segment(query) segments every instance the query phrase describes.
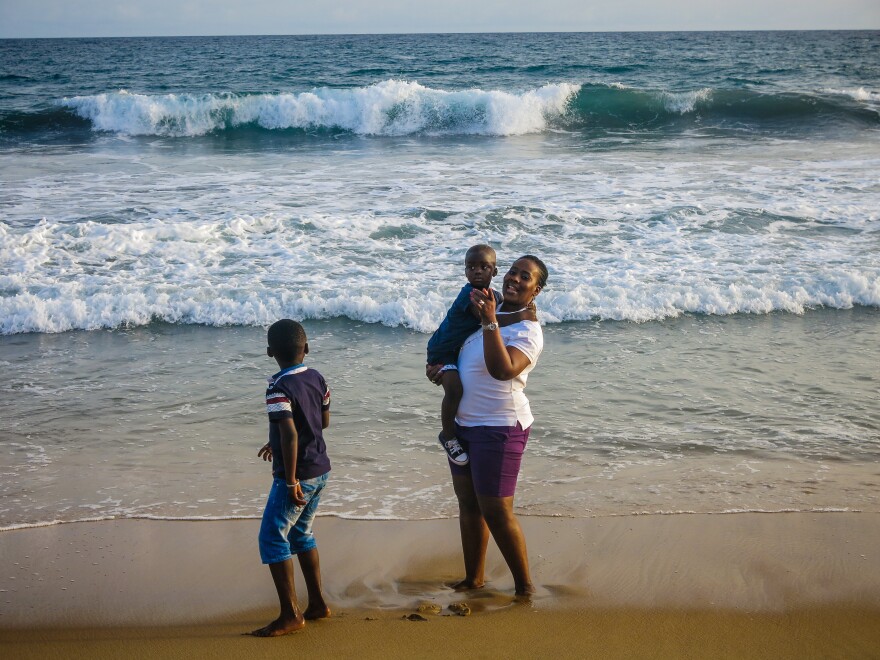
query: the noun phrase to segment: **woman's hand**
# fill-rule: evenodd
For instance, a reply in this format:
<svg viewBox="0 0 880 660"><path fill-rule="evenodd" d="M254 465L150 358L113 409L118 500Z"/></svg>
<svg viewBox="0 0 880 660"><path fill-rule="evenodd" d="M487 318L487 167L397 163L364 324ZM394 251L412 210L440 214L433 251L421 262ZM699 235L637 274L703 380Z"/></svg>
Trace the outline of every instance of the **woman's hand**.
<svg viewBox="0 0 880 660"><path fill-rule="evenodd" d="M262 446L258 452L258 457L262 457L264 461L272 461L273 456L271 448L268 442Z"/></svg>
<svg viewBox="0 0 880 660"><path fill-rule="evenodd" d="M480 317L481 324L497 322L496 313L496 303L494 295L491 289L478 289L474 288L470 294L471 301L478 313Z"/></svg>
<svg viewBox="0 0 880 660"><path fill-rule="evenodd" d="M442 369L444 365L438 364L433 365L429 364L426 367L426 377L434 384L439 386L441 383L441 375Z"/></svg>
<svg viewBox="0 0 880 660"><path fill-rule="evenodd" d="M483 339L484 359L489 375L498 380L510 380L520 374L530 363L528 357L517 348L505 346L500 332L496 324L495 331L488 331L487 324L497 323L495 298L492 291L488 289L480 290L474 288L471 292L471 300L478 312L483 328Z"/></svg>

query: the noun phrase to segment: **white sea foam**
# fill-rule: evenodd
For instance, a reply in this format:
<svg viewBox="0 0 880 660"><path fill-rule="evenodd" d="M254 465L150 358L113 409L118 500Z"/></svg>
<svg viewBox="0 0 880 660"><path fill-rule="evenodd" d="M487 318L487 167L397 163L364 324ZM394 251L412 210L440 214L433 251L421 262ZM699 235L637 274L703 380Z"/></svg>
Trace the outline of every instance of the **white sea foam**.
<svg viewBox="0 0 880 660"><path fill-rule="evenodd" d="M284 221L271 217L236 217L225 223L195 221L174 224L158 221L120 225L42 223L28 230L5 227L0 236L0 253L16 256L13 267L0 274L0 288L11 293L0 298L0 331L6 334L31 331L51 332L146 324L152 320L215 325L264 325L282 316L317 319L339 316L430 332L436 326L459 283L446 281L438 288L437 276L443 270L442 255L431 254L431 244L444 239L427 224L415 223L421 229L413 238L385 243L369 236L380 227L412 227L414 220L383 221L367 215L358 221L343 225L323 219ZM706 234L663 225L655 228L622 226L621 231L642 233L626 243L616 239L607 249L586 254L547 244L556 278L541 299L542 318L549 322L598 318L641 321L674 317L687 312L714 314L766 313L778 310L799 313L810 307L880 306L880 266L869 256L859 259L856 245L823 245L814 240L795 240L788 235L774 243L769 233L758 237ZM400 264L419 253L425 271L402 274ZM530 219L538 237L547 220ZM848 249L848 267L834 263ZM808 245L813 252L801 254Z"/></svg>
<svg viewBox="0 0 880 660"><path fill-rule="evenodd" d="M858 88L838 89L830 88L825 90L826 93L845 96L858 102L858 103L880 115L880 92L868 90L863 87Z"/></svg>
<svg viewBox="0 0 880 660"><path fill-rule="evenodd" d="M830 88L825 90L827 93L843 95L858 101L868 101L876 103L880 103L880 92L878 92L867 90L863 87L858 87L860 88L838 89Z"/></svg>
<svg viewBox="0 0 880 660"><path fill-rule="evenodd" d="M340 129L364 135L454 134L517 135L539 132L546 128L547 118L561 115L580 86L567 83L552 84L520 93L479 89L448 91L429 88L415 82L388 80L366 87L343 89L321 88L307 92L251 95L225 94L182 94L146 95L125 91L62 99L61 104L91 122L95 130L130 135L196 136L231 127L253 124L268 129Z"/></svg>
<svg viewBox="0 0 880 660"><path fill-rule="evenodd" d="M339 316L430 332L436 326L460 283L447 275L463 246L447 246L450 223L474 237L489 236L498 246L515 246L522 227L530 227L529 251L550 255L551 285L541 298L542 319L551 322L598 318L641 321L674 317L687 312L714 314L794 312L820 306L880 305L880 268L871 252L864 252L857 233L850 237L803 236L810 223L767 220L762 231L719 233L710 228L740 222L729 213L672 213L662 222L644 223L621 214L619 220L585 225L581 213L566 212L561 225L557 214L510 208L505 214L504 229L486 215L452 217L449 225L421 217L383 217L372 213L351 217L312 215L305 217L237 216L224 220L157 220L109 225L92 222L41 222L30 229L0 224L0 253L10 255L0 276L0 325L2 333L45 332L148 324L151 320L216 325L264 325L279 317L324 318Z"/></svg>
<svg viewBox="0 0 880 660"><path fill-rule="evenodd" d="M773 162L751 154L741 145L729 156L661 162L651 155L526 153L501 151L481 159L479 149L435 157L418 149L411 155L367 153L355 158L332 155L261 154L259 175L254 175L248 155L188 161L189 174L176 159L145 162L124 158L78 162L84 174L52 173L18 182L12 177L0 195L7 211L0 221L0 333L47 332L149 324L153 320L214 325L264 325L282 316L318 319L338 316L431 332L463 282L457 267L468 244L489 241L499 250L502 266L510 257L528 252L544 255L551 271L550 285L539 300L544 322L601 318L642 322L693 313L718 314L786 312L801 313L812 307L880 306L880 264L875 247L878 211L871 197L880 160L844 156L813 162L780 146Z"/></svg>
<svg viewBox="0 0 880 660"><path fill-rule="evenodd" d="M860 513L863 509L846 507L807 507L803 508L789 508L767 509L755 508L729 509L721 511L667 510L635 511L622 513L605 513L582 516L560 513L531 513L521 510L518 515L528 517L553 518L577 518L586 517L595 519L655 516L668 516L766 514L812 513L818 514L849 513ZM68 524L111 521L116 520L144 520L178 522L212 522L246 520L259 520L262 515L199 515L185 516L163 515L150 515L133 513L129 515L123 514L81 518L66 520L61 519L4 525L0 525L0 532L47 527ZM447 520L455 516L422 515L414 516L370 514L362 515L332 512L319 512L317 517L328 517L359 521L434 520Z"/></svg>
<svg viewBox="0 0 880 660"><path fill-rule="evenodd" d="M667 111L680 114L685 114L693 112L697 109L698 104L707 103L711 100L712 94L712 90L708 88L686 92L663 92L660 96Z"/></svg>

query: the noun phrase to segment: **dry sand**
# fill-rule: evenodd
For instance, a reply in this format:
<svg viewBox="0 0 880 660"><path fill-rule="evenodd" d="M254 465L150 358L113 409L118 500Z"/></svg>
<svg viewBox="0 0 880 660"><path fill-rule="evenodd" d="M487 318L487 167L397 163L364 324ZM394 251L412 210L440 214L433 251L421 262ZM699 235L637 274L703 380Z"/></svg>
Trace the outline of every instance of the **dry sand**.
<svg viewBox="0 0 880 660"><path fill-rule="evenodd" d="M538 594L526 605L512 598L512 582L496 549L490 544L487 589L458 595L444 585L461 574L456 521L354 521L323 517L316 523L327 595L335 617L307 625L303 632L267 641L240 635L275 618L276 604L268 569L259 564L255 540L258 520L194 522L130 520L70 524L0 532L0 658L201 657L271 657L306 651L330 657L388 658L507 657L880 658L880 514L839 512L615 517L588 519L523 517ZM424 613L425 622L403 619L424 603L439 605L442 614ZM469 617L455 616L447 606L466 601L473 612Z"/></svg>

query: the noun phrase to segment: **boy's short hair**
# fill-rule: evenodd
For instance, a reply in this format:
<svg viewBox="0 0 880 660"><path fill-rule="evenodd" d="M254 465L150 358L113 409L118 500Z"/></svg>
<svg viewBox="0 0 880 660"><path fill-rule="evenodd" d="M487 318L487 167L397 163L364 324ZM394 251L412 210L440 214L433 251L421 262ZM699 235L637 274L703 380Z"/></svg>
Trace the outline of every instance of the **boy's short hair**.
<svg viewBox="0 0 880 660"><path fill-rule="evenodd" d="M275 356L284 360L294 360L298 354L302 353L307 343L307 337L304 329L300 323L290 319L282 319L272 324L269 328L267 334L268 345Z"/></svg>
<svg viewBox="0 0 880 660"><path fill-rule="evenodd" d="M493 261L497 261L497 258L495 250L487 244L478 244L470 247L466 252L465 259L470 255L474 253L485 253L492 258Z"/></svg>

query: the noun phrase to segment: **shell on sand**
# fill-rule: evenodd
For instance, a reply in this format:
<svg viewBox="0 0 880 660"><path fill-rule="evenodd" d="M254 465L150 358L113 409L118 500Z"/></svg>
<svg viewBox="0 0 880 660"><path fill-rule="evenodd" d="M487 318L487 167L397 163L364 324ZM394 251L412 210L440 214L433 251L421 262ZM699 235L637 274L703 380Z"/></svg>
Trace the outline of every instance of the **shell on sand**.
<svg viewBox="0 0 880 660"><path fill-rule="evenodd" d="M459 603L453 603L448 606L449 610L460 616L468 616L471 614L471 610L468 604L464 602Z"/></svg>
<svg viewBox="0 0 880 660"><path fill-rule="evenodd" d="M418 612L424 614L433 614L438 615L442 611L442 607L435 603L426 603L419 604Z"/></svg>

